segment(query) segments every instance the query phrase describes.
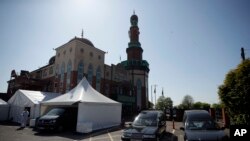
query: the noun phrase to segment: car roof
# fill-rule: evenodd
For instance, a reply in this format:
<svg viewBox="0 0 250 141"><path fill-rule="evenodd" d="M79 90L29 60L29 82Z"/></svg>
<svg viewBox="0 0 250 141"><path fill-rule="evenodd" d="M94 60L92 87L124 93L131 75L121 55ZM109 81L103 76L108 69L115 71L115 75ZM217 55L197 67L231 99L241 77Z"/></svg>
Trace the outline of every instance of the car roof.
<svg viewBox="0 0 250 141"><path fill-rule="evenodd" d="M187 117L192 119L193 118L211 118L210 113L209 115L208 111L204 110L186 110L185 113Z"/></svg>
<svg viewBox="0 0 250 141"><path fill-rule="evenodd" d="M139 113L164 113L160 110L144 110Z"/></svg>

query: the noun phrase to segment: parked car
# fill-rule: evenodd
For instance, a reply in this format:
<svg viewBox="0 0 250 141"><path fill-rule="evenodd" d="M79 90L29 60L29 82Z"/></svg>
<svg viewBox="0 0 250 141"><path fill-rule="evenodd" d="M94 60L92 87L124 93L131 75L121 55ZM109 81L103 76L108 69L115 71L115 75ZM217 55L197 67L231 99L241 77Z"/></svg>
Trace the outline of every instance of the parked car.
<svg viewBox="0 0 250 141"><path fill-rule="evenodd" d="M157 140L165 133L166 129L166 116L162 111L152 110L147 110L140 112L140 113L135 119L132 124L128 128L124 130L122 135L121 137L122 141L140 141L144 140L151 141Z"/></svg>
<svg viewBox="0 0 250 141"><path fill-rule="evenodd" d="M184 140L197 140L206 141L204 140L215 141L221 141L228 140L228 136L225 133L224 128L220 128L217 123L213 120L209 113L205 110L187 110L184 112L183 121L183 125L180 129L184 131Z"/></svg>
<svg viewBox="0 0 250 141"><path fill-rule="evenodd" d="M42 130L47 129L55 130L60 131L61 131L64 129L75 129L77 120L77 108L67 107L62 107L58 108L54 108L52 109L44 115L40 117L37 118L36 125L36 129Z"/></svg>

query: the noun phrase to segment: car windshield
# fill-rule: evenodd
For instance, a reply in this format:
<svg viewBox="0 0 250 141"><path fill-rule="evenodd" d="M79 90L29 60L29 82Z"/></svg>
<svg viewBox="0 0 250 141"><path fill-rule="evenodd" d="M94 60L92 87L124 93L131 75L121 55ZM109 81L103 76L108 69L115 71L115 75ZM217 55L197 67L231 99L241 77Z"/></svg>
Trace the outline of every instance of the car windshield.
<svg viewBox="0 0 250 141"><path fill-rule="evenodd" d="M157 113L143 112L139 114L135 119L133 123L133 126L157 126Z"/></svg>
<svg viewBox="0 0 250 141"><path fill-rule="evenodd" d="M61 108L57 108L50 110L46 115L54 116L61 115L62 115L65 110Z"/></svg>
<svg viewBox="0 0 250 141"><path fill-rule="evenodd" d="M190 120L186 122L186 129L189 130L217 130L219 129L216 123L211 119L192 119L194 120Z"/></svg>

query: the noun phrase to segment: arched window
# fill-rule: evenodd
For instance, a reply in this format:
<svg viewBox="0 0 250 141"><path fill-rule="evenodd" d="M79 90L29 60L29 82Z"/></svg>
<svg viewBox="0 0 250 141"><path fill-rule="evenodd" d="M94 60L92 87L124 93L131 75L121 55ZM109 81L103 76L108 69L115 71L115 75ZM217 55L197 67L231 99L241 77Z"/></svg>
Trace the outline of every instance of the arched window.
<svg viewBox="0 0 250 141"><path fill-rule="evenodd" d="M71 80L71 76L72 64L70 59L67 65L67 75L66 88L66 92L70 90Z"/></svg>
<svg viewBox="0 0 250 141"><path fill-rule="evenodd" d="M87 78L90 85L92 85L93 72L93 68L92 64L89 64L88 69L88 73L86 74L88 74Z"/></svg>
<svg viewBox="0 0 250 141"><path fill-rule="evenodd" d="M84 72L84 65L82 60L81 60L78 65L78 67L77 72L78 70L77 75L77 83L78 83L82 80Z"/></svg>
<svg viewBox="0 0 250 141"><path fill-rule="evenodd" d="M63 62L61 66L61 70L60 74L61 74L60 82L60 86L61 92L63 90L64 78L65 67L65 63Z"/></svg>
<svg viewBox="0 0 250 141"><path fill-rule="evenodd" d="M56 78L59 78L60 71L59 70L59 64L57 64L56 67L55 74Z"/></svg>
<svg viewBox="0 0 250 141"><path fill-rule="evenodd" d="M141 108L141 97L142 93L141 88L142 88L142 84L140 79L138 79L136 84L137 88L137 106L140 110Z"/></svg>
<svg viewBox="0 0 250 141"><path fill-rule="evenodd" d="M101 71L100 66L99 66L96 71L96 90L100 92L101 76Z"/></svg>

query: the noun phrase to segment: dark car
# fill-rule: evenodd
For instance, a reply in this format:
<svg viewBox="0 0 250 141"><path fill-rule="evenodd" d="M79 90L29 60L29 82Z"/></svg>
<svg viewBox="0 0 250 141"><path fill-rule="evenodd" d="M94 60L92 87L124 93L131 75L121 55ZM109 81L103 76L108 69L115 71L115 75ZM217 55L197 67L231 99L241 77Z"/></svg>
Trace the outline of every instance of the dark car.
<svg viewBox="0 0 250 141"><path fill-rule="evenodd" d="M38 118L37 117L36 125L36 129L41 130L45 129L49 129L54 130L61 131L64 129L75 129L77 120L77 108L72 108L66 107L68 108L54 108L52 109L44 115Z"/></svg>
<svg viewBox="0 0 250 141"><path fill-rule="evenodd" d="M212 141L221 141L228 140L228 136L225 133L224 128L220 128L217 123L213 120L209 113L205 110L187 110L184 112L183 121L183 127L181 127L181 130L184 130L185 134L184 135L184 140L193 141L193 140L202 141L207 141L205 140Z"/></svg>
<svg viewBox="0 0 250 141"><path fill-rule="evenodd" d="M140 114L136 117L131 126L124 130L123 133L121 137L122 141L156 141L165 133L166 129L166 118L165 114L161 111L151 110L147 110L140 112Z"/></svg>

